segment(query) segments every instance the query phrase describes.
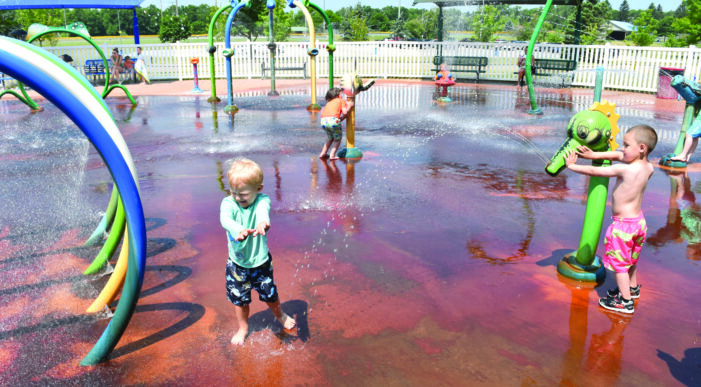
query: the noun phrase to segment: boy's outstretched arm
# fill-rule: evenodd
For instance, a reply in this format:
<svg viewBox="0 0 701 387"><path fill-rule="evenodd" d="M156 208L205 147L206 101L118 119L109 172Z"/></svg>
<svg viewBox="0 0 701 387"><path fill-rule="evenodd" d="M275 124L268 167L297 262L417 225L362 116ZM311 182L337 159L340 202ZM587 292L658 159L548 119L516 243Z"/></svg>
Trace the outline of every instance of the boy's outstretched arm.
<svg viewBox="0 0 701 387"><path fill-rule="evenodd" d="M220 222L223 228L232 236L238 236L246 228L242 225L235 221L233 216L234 210L234 206L233 201L223 200L220 206Z"/></svg>
<svg viewBox="0 0 701 387"><path fill-rule="evenodd" d="M346 118L348 113L354 105L354 102L350 101L344 101L341 111L340 119L342 120Z"/></svg>
<svg viewBox="0 0 701 387"><path fill-rule="evenodd" d="M589 176L610 177L616 177L622 175L625 164L619 164L608 167L590 166L576 164L578 157L576 151L571 151L565 156L565 161L567 168L575 172Z"/></svg>
<svg viewBox="0 0 701 387"><path fill-rule="evenodd" d="M595 152L586 146L582 145L577 147L576 154L580 157L585 159L598 160L602 160L621 161L623 158L623 153L618 151Z"/></svg>

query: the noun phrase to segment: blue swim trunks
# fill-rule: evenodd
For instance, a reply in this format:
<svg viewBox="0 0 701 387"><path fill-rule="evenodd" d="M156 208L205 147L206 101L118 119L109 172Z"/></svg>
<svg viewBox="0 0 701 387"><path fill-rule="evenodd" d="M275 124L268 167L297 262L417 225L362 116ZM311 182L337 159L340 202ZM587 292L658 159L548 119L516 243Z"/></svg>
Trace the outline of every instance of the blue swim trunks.
<svg viewBox="0 0 701 387"><path fill-rule="evenodd" d="M261 301L268 303L274 302L278 300L278 290L273 278L272 256L269 253L268 260L263 264L255 268L246 268L236 265L232 260L228 259L226 267L226 281L227 297L235 306L245 306L250 304L251 300L251 289L255 289L258 293Z"/></svg>
<svg viewBox="0 0 701 387"><path fill-rule="evenodd" d="M330 117L321 117L321 125L327 135L329 140L340 140L342 137L342 127L340 119L331 115Z"/></svg>

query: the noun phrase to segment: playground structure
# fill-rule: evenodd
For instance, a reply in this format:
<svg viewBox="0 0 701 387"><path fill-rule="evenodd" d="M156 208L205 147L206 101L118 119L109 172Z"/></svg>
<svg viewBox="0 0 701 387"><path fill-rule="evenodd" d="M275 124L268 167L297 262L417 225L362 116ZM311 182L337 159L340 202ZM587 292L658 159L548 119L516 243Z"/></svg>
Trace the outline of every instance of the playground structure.
<svg viewBox="0 0 701 387"><path fill-rule="evenodd" d="M324 10L313 2L306 0L302 2L295 0L289 0L288 4L289 8L300 8L310 29L310 46L307 52L310 62L311 96L311 103L307 106L307 110L314 112L322 110L316 99L316 62L315 58L319 52L316 46L316 38L313 20L308 10L308 6L320 13L328 27L328 43L326 47L329 54L329 88L333 87L334 82L333 67L333 53L336 48L333 42L333 30L330 20ZM231 73L231 57L235 54L231 47L230 30L236 14L240 8L246 6L250 7L250 0L231 0L230 4L224 5L215 12L210 22L208 33L210 68L210 74L215 74L215 59L216 47L214 43L214 28L217 20L222 13L231 10L227 19L225 29L225 48L222 53L226 59L227 87L228 104L224 111L228 114L233 115L239 110L233 103L233 83ZM268 96L279 96L275 84L275 57L276 45L274 39L274 26L273 13L276 6L275 0L266 0L266 6L268 10L268 22L269 40L267 46L270 52L271 70L271 89ZM216 103L220 101L216 94L216 84L214 76L210 76L211 88L211 95L207 101L211 103Z"/></svg>
<svg viewBox="0 0 701 387"><path fill-rule="evenodd" d="M39 24L32 24L29 28L27 36L27 43L31 43L35 40L45 35L52 33L64 33L80 37L96 49L102 60L105 71L105 86L101 94L101 98L106 98L114 89L118 88L123 90L133 106L138 105L129 91L124 85L120 84L109 85L110 75L108 62L101 48L92 40L88 31L84 24L80 22L76 22L64 27L50 27ZM37 103L27 94L21 81L19 81L18 85L21 95L12 90L5 90L0 93L0 99L5 94L11 94L28 106L33 111L37 111L42 110Z"/></svg>
<svg viewBox="0 0 701 387"><path fill-rule="evenodd" d="M594 104L587 110L579 112L573 116L568 125L566 132L568 137L548 163L545 170L551 176L556 176L566 167L564 159L567 153L576 150L577 146L584 145L595 151L602 151L615 150L618 146L615 139L619 131L617 124L620 115L614 112L615 104L610 104L606 101L601 102L601 97L603 74L603 68L598 68L597 72L598 76L597 87L594 93ZM601 232L608 194L609 177L591 176L589 182L589 186L584 220L578 249L568 254L558 262L557 271L564 276L579 281L590 282L601 282L605 276L605 270L596 252ZM612 163L608 160L592 160L592 165L599 167L606 167Z"/></svg>
<svg viewBox="0 0 701 387"><path fill-rule="evenodd" d="M31 44L0 36L0 71L8 74L36 90L64 112L80 128L100 154L114 179L114 188L108 209L95 232L86 243L91 244L99 242L105 230L112 228L108 241L86 272L94 272L105 264L118 244L126 224L127 233L118 264L118 269L88 311L90 313L100 310L113 301L120 287L125 284L112 319L95 345L82 361L81 365L93 365L107 360L126 328L136 306L143 280L146 252L146 236L144 216L139 194L138 177L130 153L110 112L103 99L84 77L80 76L68 65L58 58Z"/></svg>
<svg viewBox="0 0 701 387"><path fill-rule="evenodd" d="M438 72L434 78L434 80L438 91L440 88L440 97L437 98L437 101L442 102L451 102L448 92L449 87L455 84L454 76L449 72L444 64L442 64L439 73Z"/></svg>
<svg viewBox="0 0 701 387"><path fill-rule="evenodd" d="M288 4L290 8L298 7L304 16L310 32L310 45L307 51L310 61L311 97L311 101L306 110L313 112L320 111L322 107L317 103L316 88L316 57L318 54L318 50L316 47L316 37L315 28L312 17L307 8L304 4L297 0L290 0Z"/></svg>
<svg viewBox="0 0 701 387"><path fill-rule="evenodd" d="M347 97L349 101L354 103L347 115L346 122L346 147L338 152L338 157L340 158L353 159L362 157L362 151L355 147L355 97L361 92L368 90L375 82L375 80L370 81L367 85L364 85L362 79L355 73L347 74L342 78L340 86L344 93Z"/></svg>
<svg viewBox="0 0 701 387"><path fill-rule="evenodd" d="M672 160L673 157L680 155L685 147L685 143L688 139L686 135L689 128L701 125L701 116L698 114L701 109L701 86L693 80L687 79L681 75L677 75L672 79L670 84L686 102L684 114L679 136L673 153L668 154L661 158L659 164L665 166L673 168L683 168L687 166L687 161Z"/></svg>

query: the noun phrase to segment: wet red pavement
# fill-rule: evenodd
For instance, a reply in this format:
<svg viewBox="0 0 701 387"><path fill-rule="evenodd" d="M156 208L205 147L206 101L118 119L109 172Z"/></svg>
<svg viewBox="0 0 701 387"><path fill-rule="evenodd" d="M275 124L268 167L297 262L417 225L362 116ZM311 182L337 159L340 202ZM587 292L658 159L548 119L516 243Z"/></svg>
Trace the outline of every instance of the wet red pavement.
<svg viewBox="0 0 701 387"><path fill-rule="evenodd" d="M601 311L595 301L615 282L611 275L597 288L561 278L554 264L578 244L587 185L585 177L566 172L554 179L545 175L543 157L549 158L564 139L564 127L572 115L590 104L591 90L541 90L542 118L527 115L528 99L510 86L465 84L452 89L455 104L433 105L429 83L382 81L358 99L356 144L365 154L359 162L322 162L315 157L323 141L317 118L304 111L309 94L290 93L272 101L262 96L266 83L251 84L249 94L235 97L241 111L233 121L200 98L190 95L188 83L171 84L173 97L141 95L133 112L121 97L107 99L136 161L147 219L149 255L141 299L128 328L108 363L94 367L77 366L109 321L81 314L107 278L83 280L80 275L97 250L79 247L95 226L108 201L110 178L97 154L53 107L31 116L16 102L0 101L8 119L1 139L11 145L0 149L1 214L0 252L0 384L277 385L692 385L700 377L699 302L700 214L694 195L701 194L701 166L692 163L686 176L655 171L643 203L650 233L640 263L642 294L632 318ZM286 335L260 301L251 303L251 334L241 349L228 344L235 327L234 309L224 296L225 235L218 223L219 203L226 193L220 183L228 161L242 155L258 161L265 171L264 191L272 198L270 245L284 310L299 322L297 335ZM604 98L618 103L622 129L639 122L651 123L661 133L655 160L674 149L684 103L657 99L650 95L604 91ZM291 83L280 88L293 91L304 86Z"/></svg>

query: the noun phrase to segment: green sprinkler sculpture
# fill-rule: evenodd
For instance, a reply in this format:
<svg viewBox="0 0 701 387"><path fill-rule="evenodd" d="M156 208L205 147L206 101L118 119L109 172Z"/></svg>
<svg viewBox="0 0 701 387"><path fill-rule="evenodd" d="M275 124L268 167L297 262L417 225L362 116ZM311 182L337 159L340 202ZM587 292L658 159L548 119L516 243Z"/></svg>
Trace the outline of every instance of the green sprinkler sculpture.
<svg viewBox="0 0 701 387"><path fill-rule="evenodd" d="M558 272L564 276L580 281L593 282L599 282L605 278L605 270L599 258L595 255L601 231L608 193L608 184L609 178L601 177L590 177L587 203L580 241L579 248L564 257L558 264ZM619 131L617 124L620 115L614 112L615 104L609 104L606 100L602 103L596 102L587 110L579 112L572 117L567 128L567 139L551 159L545 169L549 175L556 176L566 167L565 156L570 150L576 150L577 146L584 145L595 151L615 150L618 146L614 140ZM603 167L610 165L610 160L592 160L593 165Z"/></svg>

